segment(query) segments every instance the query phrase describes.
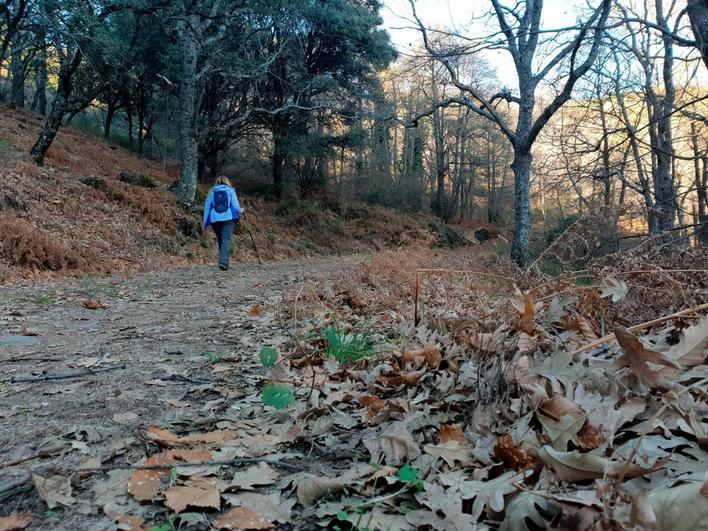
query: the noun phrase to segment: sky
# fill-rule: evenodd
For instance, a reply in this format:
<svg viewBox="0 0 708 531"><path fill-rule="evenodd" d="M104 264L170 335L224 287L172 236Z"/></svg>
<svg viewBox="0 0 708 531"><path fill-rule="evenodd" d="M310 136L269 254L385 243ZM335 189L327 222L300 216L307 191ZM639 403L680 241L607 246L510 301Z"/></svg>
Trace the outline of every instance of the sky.
<svg viewBox="0 0 708 531"><path fill-rule="evenodd" d="M489 10L490 2L486 0L416 0L417 11L424 24L429 27L455 28L464 34L474 16L479 17ZM423 45L419 30L412 28L411 8L408 0L384 0L384 6L381 13L384 19L384 26L390 33L394 43L401 53L406 53ZM557 28L574 24L580 11L579 7L587 4L585 0L545 0L542 28ZM498 78L503 85L514 88L518 85L513 63L508 53L504 51L486 52L489 62L496 67ZM483 28L478 20L474 27ZM494 25L494 31L498 26Z"/></svg>

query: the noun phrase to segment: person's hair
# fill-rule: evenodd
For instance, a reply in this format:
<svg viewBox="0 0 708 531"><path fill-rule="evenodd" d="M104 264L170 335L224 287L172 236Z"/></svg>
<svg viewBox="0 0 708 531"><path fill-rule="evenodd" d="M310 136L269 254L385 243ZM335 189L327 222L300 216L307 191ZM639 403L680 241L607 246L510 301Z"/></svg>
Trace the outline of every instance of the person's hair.
<svg viewBox="0 0 708 531"><path fill-rule="evenodd" d="M222 174L217 177L216 181L215 186L222 185L226 185L230 187L231 185L229 178L225 175Z"/></svg>

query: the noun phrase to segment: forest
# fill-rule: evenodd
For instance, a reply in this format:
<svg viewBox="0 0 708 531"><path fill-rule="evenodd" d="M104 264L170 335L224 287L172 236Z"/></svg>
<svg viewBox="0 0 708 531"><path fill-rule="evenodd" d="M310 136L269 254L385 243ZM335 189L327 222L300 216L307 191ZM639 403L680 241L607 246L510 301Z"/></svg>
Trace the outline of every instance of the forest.
<svg viewBox="0 0 708 531"><path fill-rule="evenodd" d="M108 529L166 531L193 529L476 530L617 530L678 531L708 527L708 0L0 0L0 529Z"/></svg>

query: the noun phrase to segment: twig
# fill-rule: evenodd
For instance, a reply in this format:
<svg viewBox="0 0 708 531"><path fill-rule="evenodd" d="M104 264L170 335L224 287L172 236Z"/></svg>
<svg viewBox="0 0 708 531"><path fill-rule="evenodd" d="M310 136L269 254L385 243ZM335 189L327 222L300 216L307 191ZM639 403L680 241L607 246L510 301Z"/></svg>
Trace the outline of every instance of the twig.
<svg viewBox="0 0 708 531"><path fill-rule="evenodd" d="M179 462L168 464L140 465L119 464L113 465L106 465L98 467L78 467L72 470L71 473L104 472L115 470L170 470L174 468L197 467L222 466L229 466L259 463L264 462L270 465L291 470L301 470L298 466L280 461L254 458L235 458L237 459L190 462Z"/></svg>
<svg viewBox="0 0 708 531"><path fill-rule="evenodd" d="M704 304L699 306L691 308L641 324L630 327L627 330L634 332L648 328L671 320L675 318L684 317L692 313L708 310L708 304ZM614 332L590 343L576 350L571 354L575 355L581 353L604 343L616 340Z"/></svg>
<svg viewBox="0 0 708 531"><path fill-rule="evenodd" d="M300 297L304 289L305 285L303 284L300 288L294 301L293 306L293 318L296 323L298 321L297 316L297 308L299 300Z"/></svg>
<svg viewBox="0 0 708 531"><path fill-rule="evenodd" d="M29 361L48 362L62 361L62 358L55 357L53 358L39 357L41 358L35 357L15 357L17 358L12 358L1 360L4 363L8 363L25 361Z"/></svg>
<svg viewBox="0 0 708 531"><path fill-rule="evenodd" d="M653 270L643 270L612 272L605 272L610 276L623 276L637 274L679 273L696 273L708 275L708 270L704 269L657 269ZM561 278L563 280L570 280L578 277L594 275L593 273L587 270L583 270L581 271L574 271ZM555 279L554 281L544 283L530 289L529 294L557 283L559 279Z"/></svg>
<svg viewBox="0 0 708 531"><path fill-rule="evenodd" d="M159 375L152 375L152 379L156 380L169 381L176 381L188 383L209 383L213 384L220 383L216 380L205 378L195 378L179 374L174 374L172 375L161 376Z"/></svg>
<svg viewBox="0 0 708 531"><path fill-rule="evenodd" d="M86 370L69 373L57 374L48 374L43 376L29 377L12 377L9 382L12 383L30 383L43 382L52 380L56 380L73 378L105 372L120 369L125 369L127 365L117 365L114 366L96 369L86 369Z"/></svg>
<svg viewBox="0 0 708 531"><path fill-rule="evenodd" d="M23 463L37 458L48 457L52 457L62 452L64 448L56 448L52 450L44 450L36 452L26 457L4 463L0 463L0 469L18 465Z"/></svg>

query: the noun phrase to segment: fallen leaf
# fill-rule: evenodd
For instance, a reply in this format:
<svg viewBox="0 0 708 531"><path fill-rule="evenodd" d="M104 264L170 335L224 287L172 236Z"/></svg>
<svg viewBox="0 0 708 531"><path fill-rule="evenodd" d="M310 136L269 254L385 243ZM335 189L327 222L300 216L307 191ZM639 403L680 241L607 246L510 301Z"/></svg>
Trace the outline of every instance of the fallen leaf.
<svg viewBox="0 0 708 531"><path fill-rule="evenodd" d="M529 531L532 529L551 529L551 520L563 510L559 503L546 499L534 493L524 492L520 492L507 504L505 512L505 517L500 527L500 531ZM532 522L533 526L529 525Z"/></svg>
<svg viewBox="0 0 708 531"><path fill-rule="evenodd" d="M517 331L524 332L530 336L534 335L534 326L533 322L536 312L535 305L532 296L528 293L523 293L517 288L514 296L511 300L513 306L520 314L519 318L514 324Z"/></svg>
<svg viewBox="0 0 708 531"><path fill-rule="evenodd" d="M300 503L305 506L313 505L319 498L335 493L340 492L346 486L341 480L309 475L297 484L297 496Z"/></svg>
<svg viewBox="0 0 708 531"><path fill-rule="evenodd" d="M405 422L395 422L388 426L384 426L377 436L362 441L371 455L374 462L380 463L384 460L388 465L397 466L416 458L422 454L419 445L415 441L406 426Z"/></svg>
<svg viewBox="0 0 708 531"><path fill-rule="evenodd" d="M472 521L477 521L486 507L495 512L501 512L504 508L506 495L514 492L518 489L513 484L523 481L525 475L510 471L490 480L485 481L468 479L463 470L439 475L440 483L449 487L448 493L458 493L465 500L474 499L470 517Z"/></svg>
<svg viewBox="0 0 708 531"><path fill-rule="evenodd" d="M126 413L114 414L112 420L117 423L126 425L131 423L134 420L138 418L138 414L131 412L124 412Z"/></svg>
<svg viewBox="0 0 708 531"><path fill-rule="evenodd" d="M689 368L704 363L707 354L708 344L708 315L704 316L693 325L681 331L679 341L676 345L672 346L668 353L671 358L676 360L683 368Z"/></svg>
<svg viewBox="0 0 708 531"><path fill-rule="evenodd" d="M643 468L633 463L612 461L599 455L591 453L582 453L577 451L569 452L558 451L550 446L543 446L539 451L539 458L549 467L564 481L582 481L602 478L606 474L610 476L622 472L625 478L633 478L653 471L657 468Z"/></svg>
<svg viewBox="0 0 708 531"><path fill-rule="evenodd" d="M345 520L354 526L354 529L365 529L369 531L409 531L411 528L406 519L405 515L385 512L382 508L375 508L367 512L348 512ZM366 527L358 527L364 525Z"/></svg>
<svg viewBox="0 0 708 531"><path fill-rule="evenodd" d="M286 524L292 521L291 515L292 509L297 500L293 498L284 498L283 500L278 492L266 495L253 492L241 492L237 494L231 494L227 493L222 496L233 506L240 506L249 508L253 510L263 518L270 521Z"/></svg>
<svg viewBox="0 0 708 531"><path fill-rule="evenodd" d="M652 528L644 527L653 531L705 531L708 527L708 482L692 482L671 487L665 486L657 488L645 494L646 498L637 497L633 503L631 517L636 520L639 515L639 521L643 518L651 520L652 515L655 520Z"/></svg>
<svg viewBox="0 0 708 531"><path fill-rule="evenodd" d="M364 418L368 423L375 418L381 411L386 405L386 401L374 396L362 396L357 399L357 402L363 407L367 408Z"/></svg>
<svg viewBox="0 0 708 531"><path fill-rule="evenodd" d="M220 509L220 493L213 484L205 481L192 481L186 485L173 487L165 491L165 505L172 509L175 513L179 513L183 511L188 507L207 508L218 510Z"/></svg>
<svg viewBox="0 0 708 531"><path fill-rule="evenodd" d="M145 433L148 438L160 445L168 447L187 445L195 445L199 444L210 445L220 444L237 438L236 432L229 430L217 430L205 433L181 437L178 436L168 430L162 429L155 426L150 426Z"/></svg>
<svg viewBox="0 0 708 531"><path fill-rule="evenodd" d="M615 303L619 302L625 298L629 291L629 286L623 281L611 276L605 277L605 284L600 288L601 296L602 298L611 297L612 302Z"/></svg>
<svg viewBox="0 0 708 531"><path fill-rule="evenodd" d="M255 304L247 311L248 315L252 317L256 317L261 315L261 308L259 304Z"/></svg>
<svg viewBox="0 0 708 531"><path fill-rule="evenodd" d="M475 461L474 456L474 448L467 442L461 442L453 440L435 445L429 444L422 447L426 453L435 457L443 459L451 468L455 468L455 463L458 462L465 466L469 466Z"/></svg>
<svg viewBox="0 0 708 531"><path fill-rule="evenodd" d="M106 309L106 306L99 301L97 300L87 300L82 303L84 308L92 310L105 309Z"/></svg>
<svg viewBox="0 0 708 531"><path fill-rule="evenodd" d="M498 329L491 333L483 333L479 332L467 337L468 342L479 351L488 352L495 352L503 347L506 337L506 330L504 324L498 328Z"/></svg>
<svg viewBox="0 0 708 531"><path fill-rule="evenodd" d="M166 399L165 403L174 407L181 408L188 408L192 406L193 405L189 403L172 399Z"/></svg>
<svg viewBox="0 0 708 531"><path fill-rule="evenodd" d="M148 528L144 526L144 519L141 517L133 515L126 514L122 515L115 519L117 531L148 531Z"/></svg>
<svg viewBox="0 0 708 531"><path fill-rule="evenodd" d="M34 519L31 513L17 513L6 517L0 517L0 531L19 531L28 527Z"/></svg>
<svg viewBox="0 0 708 531"><path fill-rule="evenodd" d="M151 500L157 497L166 485L163 484L162 479L170 474L170 469L161 469L149 470L141 469L134 472L131 476L128 482L128 491L137 501L146 501ZM178 466L179 462L195 462L208 461L211 457L211 452L204 450L166 450L160 453L150 456L145 462L145 466L162 465L173 465Z"/></svg>
<svg viewBox="0 0 708 531"><path fill-rule="evenodd" d="M72 496L72 486L69 478L61 475L55 474L44 477L33 473L32 478L33 483L38 494L45 502L50 510L60 505L67 506L74 504L76 500Z"/></svg>
<svg viewBox="0 0 708 531"><path fill-rule="evenodd" d="M554 296L551 301L543 316L544 321L549 324L557 324L562 323L566 307L578 301L575 297L565 297L561 298L557 296Z"/></svg>
<svg viewBox="0 0 708 531"><path fill-rule="evenodd" d="M268 530L274 527L273 523L259 516L257 512L247 507L237 507L217 519L213 522L213 526L219 529L232 529L255 530Z"/></svg>
<svg viewBox="0 0 708 531"><path fill-rule="evenodd" d="M226 490L252 490L256 486L263 486L272 485L279 476L279 473L272 468L265 462L261 462L241 472L236 472L231 482L226 488Z"/></svg>
<svg viewBox="0 0 708 531"><path fill-rule="evenodd" d="M452 441L456 441L461 443L467 440L464 434L460 428L454 425L447 424L440 427L438 434L438 439L440 443L446 443Z"/></svg>
<svg viewBox="0 0 708 531"><path fill-rule="evenodd" d="M426 483L425 490L415 495L417 501L423 506L428 507L431 511L410 511L406 513L407 521L413 525L434 525L433 529L456 531L475 531L478 527L468 514L463 513L463 503L461 497L448 495L443 487L434 483ZM441 519L438 514L445 515Z"/></svg>
<svg viewBox="0 0 708 531"><path fill-rule="evenodd" d="M494 448L494 456L498 459L504 462L507 467L520 471L524 470L532 466L534 462L533 458L524 451L514 446L512 437L507 434L498 438Z"/></svg>
<svg viewBox="0 0 708 531"><path fill-rule="evenodd" d="M663 354L656 351L645 348L641 341L624 327L618 326L614 330L617 340L625 353L617 359L618 365L629 367L640 382L650 388L671 389L676 385L669 381L657 371L652 370L647 363L659 364L677 369L682 368L676 361Z"/></svg>
<svg viewBox="0 0 708 531"><path fill-rule="evenodd" d="M552 444L557 450L566 451L571 440L577 446L587 449L596 448L605 441L600 430L587 422L587 414L579 405L559 394L554 394L550 399L544 400L539 404L538 418Z"/></svg>

